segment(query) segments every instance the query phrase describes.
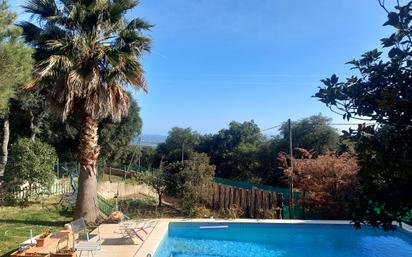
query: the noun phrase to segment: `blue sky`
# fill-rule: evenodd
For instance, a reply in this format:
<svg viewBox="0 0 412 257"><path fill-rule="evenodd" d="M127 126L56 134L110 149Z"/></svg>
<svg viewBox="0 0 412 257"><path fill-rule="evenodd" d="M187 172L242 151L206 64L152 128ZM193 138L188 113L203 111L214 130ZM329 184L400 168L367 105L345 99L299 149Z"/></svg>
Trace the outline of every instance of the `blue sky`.
<svg viewBox="0 0 412 257"><path fill-rule="evenodd" d="M375 0L256 0L252 1L236 0L141 0L141 4L127 16L131 17L141 17L156 25L149 34L153 39L153 51L145 57L144 62L149 89L149 94L134 93L141 108L141 115L144 123L143 134L165 134L173 126L190 127L202 133L211 133L227 126L230 121L254 120L262 129L276 125L288 119L298 119L320 113L333 118L335 122L344 122L340 116L334 114L315 98L311 97L321 85L320 80L334 73L342 77L350 73L349 68L345 63L367 51L381 46L378 40L390 32L382 26L387 16ZM9 1L18 14L23 13L19 7L24 0ZM387 1L390 5L396 1Z"/></svg>

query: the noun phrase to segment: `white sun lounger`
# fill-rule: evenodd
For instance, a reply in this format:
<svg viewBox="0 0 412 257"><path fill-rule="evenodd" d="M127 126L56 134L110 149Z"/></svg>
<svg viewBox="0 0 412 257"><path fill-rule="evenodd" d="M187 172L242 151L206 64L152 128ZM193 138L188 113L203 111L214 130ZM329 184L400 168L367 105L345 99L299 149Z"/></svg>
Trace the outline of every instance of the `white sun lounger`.
<svg viewBox="0 0 412 257"><path fill-rule="evenodd" d="M78 251L80 252L79 257L82 255L82 252L86 252L91 253L92 256L94 256L94 253L100 250L101 250L101 243L99 229L96 230L98 231L97 238L98 236L97 241L90 241L90 237L85 223L83 218L80 218L70 223L72 228L73 236L74 248ZM86 240L75 240L74 235L83 232L86 234Z"/></svg>
<svg viewBox="0 0 412 257"><path fill-rule="evenodd" d="M146 239L137 233L141 231L147 236L149 233L148 229L152 228L156 225L157 221L142 221L137 223L133 222L128 222L121 224L117 230L118 231L122 234L124 238L133 242L134 243L133 239L136 238L143 242Z"/></svg>

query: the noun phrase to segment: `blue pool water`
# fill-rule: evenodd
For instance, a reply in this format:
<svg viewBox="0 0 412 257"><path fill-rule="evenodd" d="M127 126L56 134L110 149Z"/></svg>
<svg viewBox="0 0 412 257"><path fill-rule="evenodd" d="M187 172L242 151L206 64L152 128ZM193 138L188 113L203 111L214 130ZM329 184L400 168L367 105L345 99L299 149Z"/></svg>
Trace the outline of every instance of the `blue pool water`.
<svg viewBox="0 0 412 257"><path fill-rule="evenodd" d="M169 224L168 233L155 253L155 257L233 257L355 257L412 257L412 235L400 229L390 232L386 232L368 227L356 230L350 225L323 225L301 224L268 224L246 223L192 223L177 222ZM223 226L217 229L201 228L205 226Z"/></svg>

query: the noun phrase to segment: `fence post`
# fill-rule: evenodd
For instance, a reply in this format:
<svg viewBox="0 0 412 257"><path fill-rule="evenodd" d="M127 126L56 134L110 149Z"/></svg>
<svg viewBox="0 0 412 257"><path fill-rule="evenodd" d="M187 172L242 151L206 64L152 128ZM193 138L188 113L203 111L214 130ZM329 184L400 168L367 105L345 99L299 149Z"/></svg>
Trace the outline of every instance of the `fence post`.
<svg viewBox="0 0 412 257"><path fill-rule="evenodd" d="M110 184L112 181L111 180L111 176L112 170L111 166L109 166L109 180Z"/></svg>
<svg viewBox="0 0 412 257"><path fill-rule="evenodd" d="M60 172L59 165L60 167L59 162L59 158L57 158L57 164L56 162L57 167L56 165L57 174L57 178L60 178Z"/></svg>

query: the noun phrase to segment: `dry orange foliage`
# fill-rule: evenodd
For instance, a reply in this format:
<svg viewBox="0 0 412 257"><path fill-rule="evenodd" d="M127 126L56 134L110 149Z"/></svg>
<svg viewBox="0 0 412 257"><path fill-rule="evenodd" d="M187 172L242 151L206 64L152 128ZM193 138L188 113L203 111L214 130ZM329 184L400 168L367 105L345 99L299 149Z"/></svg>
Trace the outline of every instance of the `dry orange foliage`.
<svg viewBox="0 0 412 257"><path fill-rule="evenodd" d="M349 201L353 192L357 189L356 177L358 169L357 161L353 155L346 153L338 156L335 152L328 152L323 155L320 155L316 158L312 158L308 151L301 149L294 149L301 152L301 159L294 159L294 166L293 173L289 165L284 174L289 178L293 175L294 184L295 188L301 192L301 198L299 202L302 206L305 212L309 211L316 214L321 217L331 219L349 218Z"/></svg>

